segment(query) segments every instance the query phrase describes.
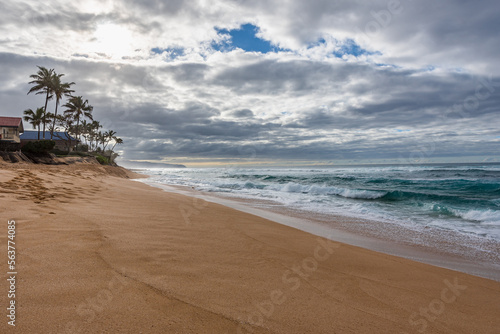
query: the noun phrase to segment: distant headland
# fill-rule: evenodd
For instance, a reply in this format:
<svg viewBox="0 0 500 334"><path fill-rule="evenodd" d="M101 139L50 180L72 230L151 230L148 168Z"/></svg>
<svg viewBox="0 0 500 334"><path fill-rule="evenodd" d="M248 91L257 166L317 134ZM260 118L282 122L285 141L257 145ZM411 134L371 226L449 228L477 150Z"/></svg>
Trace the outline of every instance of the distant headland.
<svg viewBox="0 0 500 334"><path fill-rule="evenodd" d="M120 165L130 169L141 168L187 168L185 165L179 164L157 163L149 162L123 161L120 161Z"/></svg>

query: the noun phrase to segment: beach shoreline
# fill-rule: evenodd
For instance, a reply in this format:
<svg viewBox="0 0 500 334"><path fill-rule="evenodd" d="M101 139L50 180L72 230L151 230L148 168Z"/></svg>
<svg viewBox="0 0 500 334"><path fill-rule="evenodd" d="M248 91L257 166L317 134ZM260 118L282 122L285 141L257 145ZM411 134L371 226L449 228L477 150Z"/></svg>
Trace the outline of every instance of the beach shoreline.
<svg viewBox="0 0 500 334"><path fill-rule="evenodd" d="M0 211L4 220L15 220L17 225L18 281L16 332L83 333L104 331L130 333L402 333L495 333L499 324L496 310L500 309L500 283L495 281L329 240L203 199L169 192L127 179L135 175L127 171L99 166L72 166L0 165ZM7 245L6 232L0 236L1 245ZM0 327L4 333L10 330L5 320ZM3 306L8 302L6 292L0 300ZM3 261L1 271L7 272L7 261Z"/></svg>
<svg viewBox="0 0 500 334"><path fill-rule="evenodd" d="M500 281L500 263L498 259L500 250L498 242L491 240L474 246L479 247L487 245L488 249L480 250L463 243L465 236L461 235L455 236L455 242L444 242L445 238L441 234L454 234L453 231L443 231L430 229L425 236L397 225L345 216L320 215L305 211L297 210L291 210L282 205L277 204L273 206L271 202L251 200L228 196L225 194L209 193L195 190L185 186L167 185L151 181L146 178L136 180L167 191L194 197L226 206L237 210L264 218L277 223L295 228L305 232L351 245L440 267L455 270L493 280ZM413 238L420 240L425 237L427 244L417 243ZM473 239L467 243L478 242ZM378 229L372 225L381 225Z"/></svg>

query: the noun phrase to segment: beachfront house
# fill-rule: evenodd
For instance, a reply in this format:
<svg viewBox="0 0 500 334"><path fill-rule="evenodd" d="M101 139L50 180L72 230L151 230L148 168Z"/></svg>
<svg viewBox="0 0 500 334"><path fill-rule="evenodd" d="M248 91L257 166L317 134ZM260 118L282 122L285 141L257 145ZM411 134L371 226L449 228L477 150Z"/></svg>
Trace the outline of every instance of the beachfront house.
<svg viewBox="0 0 500 334"><path fill-rule="evenodd" d="M62 132L54 131L52 138L55 142L55 147L53 148L63 151L73 151L74 147L80 142L75 138L71 136L66 132ZM26 143L38 140L38 131L29 131L29 130L25 132L20 136L21 146L24 146ZM51 136L50 131L45 131L45 138L50 140ZM44 133L41 130L40 134L40 138L43 138Z"/></svg>
<svg viewBox="0 0 500 334"><path fill-rule="evenodd" d="M22 118L18 117L6 117L0 116L0 142L16 143L20 143L20 136L24 131Z"/></svg>

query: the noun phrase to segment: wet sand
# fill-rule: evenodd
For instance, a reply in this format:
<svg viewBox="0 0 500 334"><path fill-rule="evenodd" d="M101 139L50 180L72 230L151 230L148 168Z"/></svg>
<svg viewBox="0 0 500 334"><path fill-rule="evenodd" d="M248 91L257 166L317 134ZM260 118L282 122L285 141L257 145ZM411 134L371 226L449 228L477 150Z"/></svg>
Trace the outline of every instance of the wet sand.
<svg viewBox="0 0 500 334"><path fill-rule="evenodd" d="M279 203L266 200L252 200L239 198L223 193L210 193L197 191L190 187L170 185L156 182L149 178L142 178L136 180L169 192L173 192L220 204L247 213L254 215L322 237L335 241L413 260L486 278L492 279L500 282L500 243L494 240L473 238L453 231L425 227L425 231L416 231L398 225L338 215L322 215L312 212L288 208Z"/></svg>

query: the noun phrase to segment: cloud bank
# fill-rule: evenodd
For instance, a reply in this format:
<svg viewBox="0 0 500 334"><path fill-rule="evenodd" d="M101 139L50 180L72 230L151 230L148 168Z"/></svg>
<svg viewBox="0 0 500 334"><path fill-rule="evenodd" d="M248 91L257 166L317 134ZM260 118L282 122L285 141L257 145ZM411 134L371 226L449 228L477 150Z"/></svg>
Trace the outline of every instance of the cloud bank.
<svg viewBox="0 0 500 334"><path fill-rule="evenodd" d="M493 1L468 2L462 1L320 1L218 1L209 5L204 1L91 1L79 4L51 0L47 2L21 1L0 4L0 62L3 74L0 78L0 98L3 108L2 115L19 116L23 110L43 105L39 98L29 95L28 76L36 71L36 65L54 68L69 81L76 81L75 92L89 99L96 116L106 127L115 130L124 140L122 159L174 162L190 165L246 163L260 164L275 161L303 163L376 162L423 162L437 160L498 160L499 134L500 71L496 61L500 46L497 35L500 5Z"/></svg>

